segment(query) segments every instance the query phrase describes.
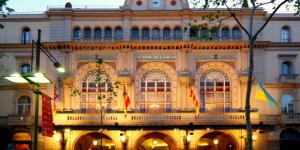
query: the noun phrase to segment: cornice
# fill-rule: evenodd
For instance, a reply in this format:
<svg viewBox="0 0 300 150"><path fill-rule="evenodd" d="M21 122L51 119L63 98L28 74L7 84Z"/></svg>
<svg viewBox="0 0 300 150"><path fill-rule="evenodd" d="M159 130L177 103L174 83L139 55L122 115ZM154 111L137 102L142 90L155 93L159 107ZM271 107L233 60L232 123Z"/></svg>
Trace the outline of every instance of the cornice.
<svg viewBox="0 0 300 150"><path fill-rule="evenodd" d="M224 42L205 42L189 41L167 42L134 42L130 41L126 42L127 41L121 42L76 42L70 41L72 42L43 42L44 46L50 50L65 50L67 49L75 51L84 50L124 50L124 51L129 49L132 50L173 50L184 50L188 49L195 50L210 50L212 49L217 50L221 50L236 49L241 50L249 47L248 41ZM32 45L14 44L0 44L0 49L30 49ZM255 43L255 48L263 48L268 47L270 42L266 41L260 41Z"/></svg>
<svg viewBox="0 0 300 150"><path fill-rule="evenodd" d="M269 46L270 47L274 47L287 48L287 47L290 48L296 47L299 48L300 46L300 42L293 42L289 43L275 42L271 42Z"/></svg>

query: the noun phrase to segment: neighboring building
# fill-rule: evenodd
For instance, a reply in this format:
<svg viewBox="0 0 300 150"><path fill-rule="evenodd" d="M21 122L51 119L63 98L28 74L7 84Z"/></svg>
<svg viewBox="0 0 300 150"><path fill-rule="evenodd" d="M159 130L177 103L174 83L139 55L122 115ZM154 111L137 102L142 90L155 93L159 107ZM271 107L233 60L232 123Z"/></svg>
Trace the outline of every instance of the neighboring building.
<svg viewBox="0 0 300 150"><path fill-rule="evenodd" d="M82 150L99 148L101 142L106 149L157 149L161 150L170 149L245 149L245 124L244 103L246 90L248 58L249 52L247 38L233 19L226 20L219 30L201 29L198 34L193 27L202 22L201 17L216 10L202 10L189 8L187 0L125 0L124 6L117 9L72 8L70 3L60 8L49 8L44 14L16 14L0 20L6 28L0 30L0 48L7 56L0 60L5 69L1 69L1 75L8 75L14 72L29 73L36 67L32 63L32 49L31 40L37 40L37 30L42 29L42 41L44 45L58 61L64 65L67 71L65 74L57 74L50 60L41 53L41 72L45 73L54 83L40 86L40 89L53 98L55 84L58 88L60 99L55 101L57 109L54 118L56 132L52 139L39 134L39 149L69 149ZM300 80L298 75L300 71L300 18L291 14L276 14L260 35L255 45L254 58L255 58L254 81L251 101L252 111L251 116L254 138L254 149L264 150L284 149L288 146L299 147L300 137L300 106L299 102L300 92ZM34 94L28 84L15 84L2 80L0 88L0 145L4 148L26 149L31 147L31 141L33 134ZM105 76L120 83L116 103L102 102L104 111L102 120L100 113L100 103L97 97L100 92L107 93L107 84L94 84L95 79L96 57L104 59L102 67L105 71ZM281 106L271 108L266 102L255 99L256 83L261 83ZM188 96L190 87L194 88L199 105L199 114L195 113L193 102ZM125 85L130 101L127 117L124 116L123 92ZM260 26L268 15L266 11L260 9L256 16L256 29ZM248 12L237 14L242 24L248 27ZM75 88L81 91L81 95L71 95ZM209 36L212 40L207 41L202 36Z"/></svg>

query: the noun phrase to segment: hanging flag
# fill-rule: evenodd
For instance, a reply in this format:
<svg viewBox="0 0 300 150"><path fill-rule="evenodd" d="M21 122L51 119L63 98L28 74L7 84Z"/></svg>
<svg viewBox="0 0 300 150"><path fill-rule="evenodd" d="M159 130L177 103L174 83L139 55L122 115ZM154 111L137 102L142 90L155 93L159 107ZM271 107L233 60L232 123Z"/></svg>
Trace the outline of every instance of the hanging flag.
<svg viewBox="0 0 300 150"><path fill-rule="evenodd" d="M278 106L280 105L273 99L273 98L259 82L257 85L256 95L255 93L255 99L264 101L268 103L271 107Z"/></svg>
<svg viewBox="0 0 300 150"><path fill-rule="evenodd" d="M189 90L189 98L192 100L194 107L196 111L196 113L199 113L199 105L197 100L196 95L193 89L191 87Z"/></svg>
<svg viewBox="0 0 300 150"><path fill-rule="evenodd" d="M60 95L59 97L59 92L57 88L57 86L55 83L54 88L54 92L53 103L53 107L52 112L53 110L53 115L56 115L57 108L56 103L56 101L59 101Z"/></svg>
<svg viewBox="0 0 300 150"><path fill-rule="evenodd" d="M53 133L53 119L51 105L51 98L47 95L43 93L41 94L42 98L42 135L45 136L52 137Z"/></svg>
<svg viewBox="0 0 300 150"><path fill-rule="evenodd" d="M126 88L125 84L124 87L123 95L124 105L124 109L125 119L127 116L127 109L130 103L130 101Z"/></svg>

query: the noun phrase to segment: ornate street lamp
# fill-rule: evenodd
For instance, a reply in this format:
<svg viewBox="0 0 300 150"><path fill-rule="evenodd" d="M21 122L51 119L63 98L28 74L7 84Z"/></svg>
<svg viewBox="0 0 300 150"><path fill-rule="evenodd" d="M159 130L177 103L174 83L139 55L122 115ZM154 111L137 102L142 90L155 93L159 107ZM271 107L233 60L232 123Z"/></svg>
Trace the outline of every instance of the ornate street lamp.
<svg viewBox="0 0 300 150"><path fill-rule="evenodd" d="M41 93L39 90L39 84L44 84L51 83L51 81L42 73L40 73L40 56L41 50L53 63L54 67L56 67L58 72L65 72L65 70L62 66L53 56L41 43L41 31L39 28L38 33L38 38L36 42L32 41L34 46L35 44L36 46L36 61L35 65L36 65L35 73L21 75L18 73L13 74L9 76L3 77L6 79L12 82L17 83L28 83L32 84L36 86L36 89L34 89L35 97L35 106L34 125L34 131L33 146L33 150L38 150L38 122L39 102L39 94Z"/></svg>

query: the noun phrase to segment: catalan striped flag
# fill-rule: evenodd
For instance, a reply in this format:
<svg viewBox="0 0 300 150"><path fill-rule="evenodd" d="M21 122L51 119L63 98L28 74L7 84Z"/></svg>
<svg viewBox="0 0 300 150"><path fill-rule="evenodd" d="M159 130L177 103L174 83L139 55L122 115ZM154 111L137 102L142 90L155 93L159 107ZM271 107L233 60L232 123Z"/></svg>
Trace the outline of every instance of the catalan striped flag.
<svg viewBox="0 0 300 150"><path fill-rule="evenodd" d="M189 90L189 98L192 100L194 107L196 111L196 113L199 113L199 105L197 100L196 95L193 89L191 87Z"/></svg>
<svg viewBox="0 0 300 150"><path fill-rule="evenodd" d="M256 95L255 93L255 99L264 101L268 103L271 107L278 106L280 105L273 99L273 98L259 82L257 85Z"/></svg>
<svg viewBox="0 0 300 150"><path fill-rule="evenodd" d="M127 110L130 103L130 101L126 88L125 84L124 87L123 95L124 105L124 109L125 119L127 116Z"/></svg>

